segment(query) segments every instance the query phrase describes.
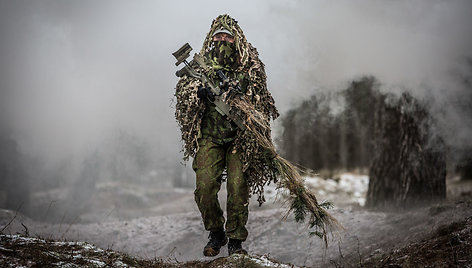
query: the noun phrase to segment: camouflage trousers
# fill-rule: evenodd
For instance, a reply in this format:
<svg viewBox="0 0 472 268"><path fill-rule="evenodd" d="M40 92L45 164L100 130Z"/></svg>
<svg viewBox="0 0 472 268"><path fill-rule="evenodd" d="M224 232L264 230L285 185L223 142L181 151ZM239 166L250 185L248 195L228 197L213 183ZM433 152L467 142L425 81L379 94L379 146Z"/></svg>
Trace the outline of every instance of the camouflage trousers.
<svg viewBox="0 0 472 268"><path fill-rule="evenodd" d="M194 159L192 166L196 174L196 181L195 200L201 213L204 225L207 231L214 231L223 229L225 223L225 219L218 198L218 194L222 181L222 174L226 166L227 169L227 211L226 232L228 237L233 239L246 240L248 232L245 227L248 217L248 209L249 195L247 183L242 170L242 163L240 159L240 153L235 151L231 142L223 144L216 143L209 138L199 139L199 149Z"/></svg>

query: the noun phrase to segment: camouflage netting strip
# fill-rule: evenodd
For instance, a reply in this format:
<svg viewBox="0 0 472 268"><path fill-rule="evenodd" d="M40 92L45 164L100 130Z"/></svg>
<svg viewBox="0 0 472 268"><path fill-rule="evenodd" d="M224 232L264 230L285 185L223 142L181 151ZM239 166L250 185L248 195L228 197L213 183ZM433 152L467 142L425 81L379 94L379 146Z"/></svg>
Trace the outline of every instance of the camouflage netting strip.
<svg viewBox="0 0 472 268"><path fill-rule="evenodd" d="M257 50L248 42L236 21L227 15L221 15L214 20L205 40L200 55L210 52L213 32L223 27L233 33L239 54L241 66L237 71L249 73L249 84L245 95L228 95L225 100L232 107L230 112L237 115L244 120L247 130L239 130L235 144L241 155L244 172L248 179L248 185L252 194L256 194L260 205L265 202L264 193L264 186L272 182L277 183L279 188L289 189L291 206L288 212L293 211L297 222L303 222L309 213L308 225L316 230L310 233L317 235L327 243L327 233L341 225L324 209L328 209L331 203L325 202L318 204L316 197L305 185L298 169L289 162L277 154L271 140L270 120L279 117L273 98L267 88L264 65L260 60ZM182 133L182 139L184 143L184 159L188 159L189 156L194 157L198 149L197 139L200 135L201 116L206 106L196 97L197 88L202 83L194 78L184 77L177 83L176 92L177 101L175 114ZM280 176L280 181L276 180Z"/></svg>
<svg viewBox="0 0 472 268"><path fill-rule="evenodd" d="M179 81L176 87L176 91L175 95L177 100L175 116L179 125L181 132L183 143L184 160L188 160L190 157L194 157L196 152L198 149L198 144L197 140L200 135L200 129L199 129L204 108L204 103L200 101L196 94L198 86L202 83L197 79L189 77L182 77Z"/></svg>

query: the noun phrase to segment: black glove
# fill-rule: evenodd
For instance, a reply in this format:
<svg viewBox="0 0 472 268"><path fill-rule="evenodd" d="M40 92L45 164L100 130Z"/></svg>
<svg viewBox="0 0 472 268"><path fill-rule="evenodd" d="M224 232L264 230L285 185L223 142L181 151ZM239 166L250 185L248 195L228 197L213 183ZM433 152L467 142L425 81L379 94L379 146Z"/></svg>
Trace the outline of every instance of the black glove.
<svg viewBox="0 0 472 268"><path fill-rule="evenodd" d="M197 94L198 98L202 99L203 100L208 99L211 101L215 101L215 94L211 91L212 90L208 87L199 86L198 91L197 89Z"/></svg>
<svg viewBox="0 0 472 268"><path fill-rule="evenodd" d="M237 80L228 80L220 83L220 88L223 92L230 91L230 92L232 91L235 93L242 93L239 81Z"/></svg>

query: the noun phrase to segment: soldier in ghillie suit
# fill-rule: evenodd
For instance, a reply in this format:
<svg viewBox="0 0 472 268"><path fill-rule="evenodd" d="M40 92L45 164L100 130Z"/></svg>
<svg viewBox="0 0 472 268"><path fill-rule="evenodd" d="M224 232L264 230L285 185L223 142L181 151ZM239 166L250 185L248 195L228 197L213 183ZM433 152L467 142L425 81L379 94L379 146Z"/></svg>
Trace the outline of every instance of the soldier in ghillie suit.
<svg viewBox="0 0 472 268"><path fill-rule="evenodd" d="M210 231L209 240L203 251L205 256L216 256L229 239L228 248L229 255L236 253L247 254L240 244L247 239L248 232L245 227L248 217L248 205L250 193L258 194L260 203L264 202L263 185L270 180L275 181L275 171L270 169L262 160L257 161L263 155L258 155L258 145L233 122L218 112L214 104L215 96L211 89L200 80L189 76L182 76L176 87L176 117L182 132L185 158L194 157L192 166L196 174L195 200L201 213L206 231ZM221 15L214 20L200 52L210 69L206 75L215 82L220 81L216 73L220 69L230 81L221 86L225 91L225 101L230 104L235 99L250 102L263 116L262 120L268 125L271 118L275 119L278 115L273 99L266 87L266 77L263 63L259 60L257 51L246 39L241 29L235 20L227 15ZM227 181L227 217L226 224L217 196L223 179ZM270 138L270 131L266 131L265 135Z"/></svg>
<svg viewBox="0 0 472 268"><path fill-rule="evenodd" d="M227 15L221 15L214 20L201 50L190 63L183 60L189 55L191 47L187 44L173 54L180 63L185 62L187 66L176 73L181 78L177 84L175 95L177 99L175 115L181 131L184 144L184 159L194 157L193 168L196 173L195 199L202 216L206 231L210 231L209 241L204 250L204 256L216 256L229 237L228 250L229 254L238 253L248 254L240 245L248 236L245 226L248 216L248 201L251 194L256 194L260 206L265 201L263 187L270 182L277 183L277 187L288 190L289 211L293 211L296 222L304 222L307 218L309 227L315 230L309 233L318 236L328 243L327 234L340 225L326 210L333 205L329 202L318 203L315 194L306 186L298 168L277 153L271 139L270 120L279 117L273 98L267 89L264 65L259 59L257 50L248 42L236 21ZM224 217L218 201L217 195L223 179L227 179L228 194L226 227Z"/></svg>

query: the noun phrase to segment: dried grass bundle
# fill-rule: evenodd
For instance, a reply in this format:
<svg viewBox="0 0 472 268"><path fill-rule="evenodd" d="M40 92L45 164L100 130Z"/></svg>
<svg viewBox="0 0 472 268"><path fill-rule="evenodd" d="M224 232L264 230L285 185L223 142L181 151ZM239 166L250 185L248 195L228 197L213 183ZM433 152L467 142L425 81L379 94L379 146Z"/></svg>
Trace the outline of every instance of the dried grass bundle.
<svg viewBox="0 0 472 268"><path fill-rule="evenodd" d="M326 247L328 244L328 233L332 233L333 231L342 227L339 222L325 210L333 207L331 202L327 201L318 203L316 196L312 191L305 187L304 181L301 175L300 169L279 155L276 151L270 137L270 126L267 120L262 113L257 111L246 96L235 96L227 99L233 109L229 112L241 117L247 130L260 147L265 151L267 165L275 168L280 179L277 184L277 188L287 189L289 193L290 208L284 218L288 216L290 212L294 213L296 222L305 222L307 215L309 216L308 227L316 229L310 232L311 235L316 235L324 240Z"/></svg>

